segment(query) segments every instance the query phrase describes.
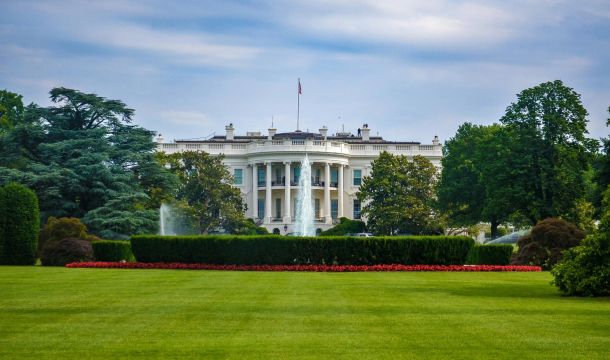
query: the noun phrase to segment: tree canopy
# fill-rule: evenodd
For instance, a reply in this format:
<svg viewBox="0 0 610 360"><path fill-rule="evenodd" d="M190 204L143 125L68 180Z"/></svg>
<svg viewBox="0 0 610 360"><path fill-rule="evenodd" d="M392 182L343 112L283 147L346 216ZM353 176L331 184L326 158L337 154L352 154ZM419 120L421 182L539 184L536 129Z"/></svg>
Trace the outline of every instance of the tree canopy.
<svg viewBox="0 0 610 360"><path fill-rule="evenodd" d="M372 163L371 175L363 178L357 197L363 204L362 215L366 217L368 228L376 234L383 235L391 235L400 233L423 234L439 231L432 205L435 197L434 192L437 170L429 160L421 156L414 156L411 162L405 155L396 156L384 151Z"/></svg>
<svg viewBox="0 0 610 360"><path fill-rule="evenodd" d="M557 79L556 81L548 82L523 91L517 95L517 101L508 107L505 114L500 120L506 126L511 138L511 148L507 155L511 157L511 167L505 170L512 172L511 201L519 212L534 224L539 220L549 217L563 217L573 222L578 222L577 215L574 210L576 202L585 196L585 175L590 163L590 154L596 146L596 142L586 137L587 112L580 101L580 95Z"/></svg>
<svg viewBox="0 0 610 360"><path fill-rule="evenodd" d="M180 183L176 195L177 200L183 203L182 210L194 218L200 233L207 233L219 227L231 231L246 227L244 213L246 206L239 189L232 186L233 178L223 163L223 156L214 156L205 152L188 151L180 153L166 154L162 153L158 155L161 163L168 165L170 170L179 177Z"/></svg>
<svg viewBox="0 0 610 360"><path fill-rule="evenodd" d="M132 232L155 232L157 227L151 225L150 213L143 213L136 210L158 208L162 194L170 193L176 184L176 178L155 160L154 132L131 124L134 111L118 100L110 100L100 96L65 88L55 88L49 93L53 106L42 107L32 104L24 109L22 120L0 136L0 183L15 181L26 185L35 190L39 198L44 221L49 216L83 218L88 214L130 194L141 194L136 201L127 202L131 207L124 214L128 219L114 216L112 212L97 211L93 213L100 217L108 216L102 222L111 227L117 234L128 235ZM119 221L127 227L116 223L111 224L113 219ZM94 215L88 215L87 220L92 221ZM135 224L143 224L140 228L134 229Z"/></svg>

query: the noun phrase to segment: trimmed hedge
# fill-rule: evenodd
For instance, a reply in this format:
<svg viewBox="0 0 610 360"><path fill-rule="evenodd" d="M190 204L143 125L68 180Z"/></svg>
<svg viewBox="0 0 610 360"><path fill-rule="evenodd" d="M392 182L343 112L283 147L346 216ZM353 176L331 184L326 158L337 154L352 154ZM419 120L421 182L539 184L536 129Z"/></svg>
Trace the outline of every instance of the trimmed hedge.
<svg viewBox="0 0 610 360"><path fill-rule="evenodd" d="M513 246L509 244L492 244L490 245L475 245L471 250L468 257L468 264L477 265L509 265L513 251Z"/></svg>
<svg viewBox="0 0 610 360"><path fill-rule="evenodd" d="M0 207L2 212L0 215L3 223L1 227L3 242L2 258L0 258L0 263L14 265L33 265L36 261L36 251L40 226L40 217L38 200L36 194L31 190L24 186L14 183L5 185L1 193L0 203L4 203Z"/></svg>
<svg viewBox="0 0 610 360"><path fill-rule="evenodd" d="M100 240L92 242L92 246L95 259L98 261L107 261L111 262L118 261L132 261L134 257L131 250L131 246L129 241L110 240Z"/></svg>
<svg viewBox="0 0 610 360"><path fill-rule="evenodd" d="M296 237L274 236L173 236L140 235L131 237L131 248L138 262L165 262L223 264L243 264L247 265L260 264L276 265L291 264L327 264L350 265L396 264L432 264L445 265L464 264L475 241L468 237L438 236L370 237Z"/></svg>

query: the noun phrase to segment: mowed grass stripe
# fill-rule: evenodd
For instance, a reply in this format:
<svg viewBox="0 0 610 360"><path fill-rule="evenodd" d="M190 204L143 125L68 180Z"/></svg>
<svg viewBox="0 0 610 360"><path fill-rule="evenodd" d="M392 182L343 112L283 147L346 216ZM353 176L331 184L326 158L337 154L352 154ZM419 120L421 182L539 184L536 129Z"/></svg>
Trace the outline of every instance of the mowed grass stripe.
<svg viewBox="0 0 610 360"><path fill-rule="evenodd" d="M0 267L0 358L74 359L133 358L197 358L258 359L281 358L311 359L322 358L358 359L370 358L525 359L555 358L562 359L604 359L610 351L610 299L562 298L550 284L549 273L297 273L86 269L28 267Z"/></svg>

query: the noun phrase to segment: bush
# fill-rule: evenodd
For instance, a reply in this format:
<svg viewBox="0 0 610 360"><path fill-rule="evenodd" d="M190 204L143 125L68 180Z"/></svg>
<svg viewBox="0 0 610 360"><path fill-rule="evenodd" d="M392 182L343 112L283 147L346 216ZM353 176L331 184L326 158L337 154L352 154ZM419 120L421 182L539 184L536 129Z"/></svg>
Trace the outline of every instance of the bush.
<svg viewBox="0 0 610 360"><path fill-rule="evenodd" d="M71 262L92 261L94 258L91 242L82 239L74 238L66 238L61 240L47 243L42 250L41 259L42 266L63 266Z"/></svg>
<svg viewBox="0 0 610 360"><path fill-rule="evenodd" d="M366 225L363 221L357 220L352 220L342 216L339 220L339 224L321 233L322 236L338 236L352 234L360 233L366 231Z"/></svg>
<svg viewBox="0 0 610 360"><path fill-rule="evenodd" d="M92 242L92 246L95 259L98 261L110 261L110 262L123 260L128 261L132 261L134 258L131 250L131 246L129 241L101 240Z"/></svg>
<svg viewBox="0 0 610 360"><path fill-rule="evenodd" d="M581 246L577 246L564 252L564 258L550 271L554 277L553 284L557 286L561 292L567 295L590 296L610 296L610 236L607 234L598 234L587 237L583 242Z"/></svg>
<svg viewBox="0 0 610 360"><path fill-rule="evenodd" d="M537 265L547 270L557 263L561 258L563 250L579 245L585 235L584 231L579 230L576 226L561 219L553 218L548 218L541 221L533 227L530 234L519 239L517 243L519 249L512 260L512 264Z"/></svg>
<svg viewBox="0 0 610 360"><path fill-rule="evenodd" d="M491 244L492 245L475 245L471 250L469 254L467 263L474 265L509 265L513 251L513 246L509 244L499 244L495 245Z"/></svg>
<svg viewBox="0 0 610 360"><path fill-rule="evenodd" d="M138 235L131 238L132 251L138 262L170 262L222 264L321 264L360 265L385 264L437 264L441 265L464 264L475 241L468 237L432 236L380 237L302 237L266 236L158 236Z"/></svg>
<svg viewBox="0 0 610 360"><path fill-rule="evenodd" d="M61 218L49 217L44 227L40 233L40 239L38 249L40 255L42 250L47 243L59 241L66 238L75 238L92 241L95 240L100 240L96 237L88 234L86 225L83 224L80 219L76 218L63 217Z"/></svg>
<svg viewBox="0 0 610 360"><path fill-rule="evenodd" d="M4 264L23 265L33 265L36 261L36 249L38 240L40 221L38 200L34 192L27 188L18 184L13 183L5 186L2 191L0 200L1 206L2 230L3 248L0 263Z"/></svg>

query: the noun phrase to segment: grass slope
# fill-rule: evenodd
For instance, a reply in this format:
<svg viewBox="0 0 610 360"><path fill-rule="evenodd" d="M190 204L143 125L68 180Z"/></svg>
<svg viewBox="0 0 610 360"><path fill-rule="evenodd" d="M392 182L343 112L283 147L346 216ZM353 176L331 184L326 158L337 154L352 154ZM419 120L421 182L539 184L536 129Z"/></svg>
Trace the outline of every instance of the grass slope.
<svg viewBox="0 0 610 360"><path fill-rule="evenodd" d="M288 358L391 359L490 359L603 359L610 353L610 299L562 298L550 284L549 273L291 273L80 269L30 267L0 267L0 359L17 359L197 358L256 359Z"/></svg>

